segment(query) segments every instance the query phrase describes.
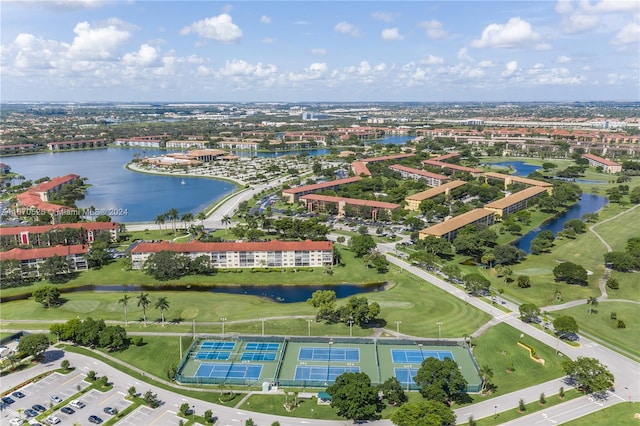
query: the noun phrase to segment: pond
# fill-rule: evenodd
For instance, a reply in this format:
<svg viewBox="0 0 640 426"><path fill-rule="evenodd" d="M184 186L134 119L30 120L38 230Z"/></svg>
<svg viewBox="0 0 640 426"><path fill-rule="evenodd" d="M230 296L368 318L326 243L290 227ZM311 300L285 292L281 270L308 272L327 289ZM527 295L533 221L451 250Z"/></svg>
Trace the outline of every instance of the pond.
<svg viewBox="0 0 640 426"><path fill-rule="evenodd" d="M516 242L515 246L529 254L531 241L541 232L547 230L553 231L554 235L563 230L565 222L574 219L580 219L584 215L590 213L596 213L609 203L606 197L585 193L583 193L578 203L577 203L564 213L556 217L547 223L527 233Z"/></svg>
<svg viewBox="0 0 640 426"><path fill-rule="evenodd" d="M508 168L513 171L510 174L517 176L526 177L530 174L542 168L536 165L528 164L522 161L507 161L505 162L491 163L487 163L483 165L491 166L504 167Z"/></svg>
<svg viewBox="0 0 640 426"><path fill-rule="evenodd" d="M363 285L348 284L332 285L286 286L273 285L263 286L252 285L232 286L196 286L174 285L160 287L151 285L147 286L129 285L87 285L70 288L60 288L61 293L94 292L126 292L183 291L200 292L221 293L241 295L249 295L268 298L277 303L291 303L304 302L312 296L313 292L320 290L334 290L337 298L344 298L365 293L382 291L386 288L384 283L377 284ZM28 295L23 296L3 297L1 301L6 302L16 300L26 299Z"/></svg>

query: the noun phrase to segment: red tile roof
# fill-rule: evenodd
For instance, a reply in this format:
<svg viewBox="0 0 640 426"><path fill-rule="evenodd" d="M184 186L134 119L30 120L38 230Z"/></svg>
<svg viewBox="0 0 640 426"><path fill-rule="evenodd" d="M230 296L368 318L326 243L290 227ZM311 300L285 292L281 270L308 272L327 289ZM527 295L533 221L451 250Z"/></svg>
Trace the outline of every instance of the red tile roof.
<svg viewBox="0 0 640 426"><path fill-rule="evenodd" d="M423 164L442 168L446 168L454 170L463 171L471 173L482 173L482 170L465 166L447 163L434 160L425 160L421 162L424 163Z"/></svg>
<svg viewBox="0 0 640 426"><path fill-rule="evenodd" d="M396 154L398 155L393 155L377 157L365 158L360 161L367 163L372 162L378 162L390 160L399 159L415 156L415 154Z"/></svg>
<svg viewBox="0 0 640 426"><path fill-rule="evenodd" d="M300 197L301 200L312 200L332 202L338 203L339 202L345 202L346 204L355 205L375 207L378 208L395 209L400 207L400 205L392 203L373 200L367 200L350 198L329 196L314 194L309 194L304 196Z"/></svg>
<svg viewBox="0 0 640 426"><path fill-rule="evenodd" d="M43 259L53 257L54 255L61 256L84 254L88 252L88 245L73 245L67 246L60 245L53 247L40 248L32 249L27 249L15 248L6 252L0 252L0 260L18 260L22 261L24 260Z"/></svg>
<svg viewBox="0 0 640 426"><path fill-rule="evenodd" d="M40 234L56 230L61 230L70 228L77 229L82 228L88 230L111 230L119 228L119 224L115 222L81 222L77 223L61 224L54 225L32 226L4 227L0 228L0 235L18 235L23 232L28 232L34 234Z"/></svg>
<svg viewBox="0 0 640 426"><path fill-rule="evenodd" d="M274 240L267 242L203 242L197 241L186 243L174 243L165 241L156 243L141 243L132 249L130 253L156 253L162 251L169 251L183 253L235 252L260 251L284 251L307 250L314 251L323 250L327 251L333 248L332 242L328 241L286 241Z"/></svg>
<svg viewBox="0 0 640 426"><path fill-rule="evenodd" d="M309 185L292 188L283 190L282 193L294 194L302 192L311 191L316 191L322 189L331 187L355 182L361 180L361 176L349 177L351 178L338 179L331 181Z"/></svg>
<svg viewBox="0 0 640 426"><path fill-rule="evenodd" d="M388 167L393 170L402 171L430 178L442 180L449 180L451 177L422 170L408 167L396 164Z"/></svg>
<svg viewBox="0 0 640 426"><path fill-rule="evenodd" d="M75 174L70 174L60 177L56 177L46 182L41 183L35 187L30 189L30 191L36 191L38 192L49 191L59 186L73 181L76 179L80 178L80 176Z"/></svg>
<svg viewBox="0 0 640 426"><path fill-rule="evenodd" d="M611 166L620 166L620 164L605 158L600 157L592 154L583 154L583 157L587 159L595 161L604 165Z"/></svg>
<svg viewBox="0 0 640 426"><path fill-rule="evenodd" d="M365 162L359 161L355 161L350 164L355 175L358 176L363 175L367 176L371 176L372 175L370 171L368 169Z"/></svg>

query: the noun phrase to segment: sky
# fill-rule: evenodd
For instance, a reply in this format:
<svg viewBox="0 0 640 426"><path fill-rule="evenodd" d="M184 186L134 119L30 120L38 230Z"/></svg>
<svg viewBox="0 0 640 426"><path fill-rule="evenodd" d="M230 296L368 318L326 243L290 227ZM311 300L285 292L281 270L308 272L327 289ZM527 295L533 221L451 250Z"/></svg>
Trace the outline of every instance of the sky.
<svg viewBox="0 0 640 426"><path fill-rule="evenodd" d="M208 1L82 0L16 1L0 0L0 101L227 102L413 102L594 101L640 101L640 0L480 1Z"/></svg>

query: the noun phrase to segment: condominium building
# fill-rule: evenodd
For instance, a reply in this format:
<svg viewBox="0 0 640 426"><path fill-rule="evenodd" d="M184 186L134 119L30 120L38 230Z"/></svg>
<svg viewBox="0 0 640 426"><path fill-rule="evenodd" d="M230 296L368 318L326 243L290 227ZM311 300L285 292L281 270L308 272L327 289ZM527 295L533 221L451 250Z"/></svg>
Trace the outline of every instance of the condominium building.
<svg viewBox="0 0 640 426"><path fill-rule="evenodd" d="M618 173L622 171L622 165L608 159L604 158L591 154L583 154L582 157L588 160L591 167L602 167L603 171L607 173Z"/></svg>
<svg viewBox="0 0 640 426"><path fill-rule="evenodd" d="M504 187L506 190L510 184L519 183L530 186L535 186L544 188L551 195L553 191L553 185L552 183L526 178L498 173L492 172L483 173L485 180L492 179L500 180L504 181Z"/></svg>
<svg viewBox="0 0 640 426"><path fill-rule="evenodd" d="M483 207L486 209L495 212L496 216L504 218L509 215L524 209L528 207L529 203L533 200L539 197L542 193L546 192L546 188L535 186L520 191L503 198L487 204Z"/></svg>
<svg viewBox="0 0 640 426"><path fill-rule="evenodd" d="M338 179L331 181L309 185L302 186L286 189L282 191L282 196L285 201L291 204L299 200L300 197L304 195L314 193L323 190L329 190L337 188L342 185L352 183L361 180L361 176L349 177L351 178Z"/></svg>
<svg viewBox="0 0 640 426"><path fill-rule="evenodd" d="M438 187L446 181L451 179L449 178L451 177L443 175L430 172L401 165L397 164L395 165L389 166L390 169L399 172L403 178L408 178L416 180L422 179L426 180L428 185L434 187Z"/></svg>
<svg viewBox="0 0 640 426"><path fill-rule="evenodd" d="M143 269L145 263L152 254L164 251L168 251L187 256L194 259L204 255L216 268L243 268L276 267L288 268L301 267L320 267L333 264L333 244L328 241L313 241L309 240L289 242L275 240L267 242L203 242L197 241L186 243L161 242L153 243L140 243L131 250L132 269Z"/></svg>
<svg viewBox="0 0 640 426"><path fill-rule="evenodd" d="M15 248L9 251L4 252L0 252L0 261L16 260L20 262L21 273L25 276L32 277L39 277L41 274L40 269L43 263L49 258L56 256L65 257L69 262L69 268L67 272L74 272L88 269L88 265L85 256L88 251L88 245L73 245L67 246L60 245L53 247L27 249ZM6 266L0 269L0 278L13 271L7 270Z"/></svg>
<svg viewBox="0 0 640 426"><path fill-rule="evenodd" d="M459 187L464 186L467 182L460 180L456 180L454 181L445 183L437 187L421 192L408 196L404 199L407 203L405 209L413 211L418 211L420 207L422 201L444 194L446 198L448 197L452 189L455 189Z"/></svg>
<svg viewBox="0 0 640 426"><path fill-rule="evenodd" d="M352 207L356 216L369 218L373 220L377 220L378 216L381 211L385 211L389 214L401 206L393 203L371 200L367 200L339 197L328 196L315 194L309 194L300 197L300 201L303 202L308 211L313 212L325 212L341 216L345 216L346 212L344 207Z"/></svg>
<svg viewBox="0 0 640 426"><path fill-rule="evenodd" d="M116 242L119 238L120 224L113 222L81 222L73 223L52 225L32 226L4 227L0 228L0 238L3 247L12 243L23 245L48 246L52 244L47 235L53 232L62 232L68 229L78 229L82 231L82 239L88 243L92 243L98 235L105 232L109 233L110 241Z"/></svg>
<svg viewBox="0 0 640 426"><path fill-rule="evenodd" d="M443 238L449 241L453 241L457 235L458 231L468 225L479 225L490 226L494 224L495 214L493 211L482 209L475 209L419 231L419 239L424 239L431 235L439 238Z"/></svg>

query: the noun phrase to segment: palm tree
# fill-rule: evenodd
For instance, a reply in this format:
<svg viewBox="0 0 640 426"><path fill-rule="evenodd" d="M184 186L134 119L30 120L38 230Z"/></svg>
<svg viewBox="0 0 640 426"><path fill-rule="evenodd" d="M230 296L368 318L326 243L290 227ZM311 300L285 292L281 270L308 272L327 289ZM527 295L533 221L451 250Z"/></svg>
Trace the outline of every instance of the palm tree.
<svg viewBox="0 0 640 426"><path fill-rule="evenodd" d="M161 215L157 215L155 221L156 224L159 225L160 230L162 230L162 225L165 223L166 219L166 214L159 214Z"/></svg>
<svg viewBox="0 0 640 426"><path fill-rule="evenodd" d="M174 232L174 236L176 233L176 221L179 217L179 213L177 209L173 208L166 213L167 217L167 218L171 220Z"/></svg>
<svg viewBox="0 0 640 426"><path fill-rule="evenodd" d="M137 296L138 301L137 305L138 307L142 307L143 311L143 317L145 328L147 324L146 309L150 304L151 302L149 298L149 294L147 293L143 293L141 292L139 296Z"/></svg>
<svg viewBox="0 0 640 426"><path fill-rule="evenodd" d="M193 221L194 217L194 216L192 213L188 212L182 215L180 219L183 223L186 230L187 226L187 222L189 222Z"/></svg>
<svg viewBox="0 0 640 426"><path fill-rule="evenodd" d="M228 215L224 215L221 219L221 223L227 227L228 229L228 226L231 222L231 217Z"/></svg>
<svg viewBox="0 0 640 426"><path fill-rule="evenodd" d="M159 297L155 304L155 308L161 310L162 327L163 326L164 328L165 322L164 311L168 310L170 304L166 297Z"/></svg>
<svg viewBox="0 0 640 426"><path fill-rule="evenodd" d="M196 219L201 221L201 224L204 228L204 221L206 218L206 214L203 212L199 212L195 217Z"/></svg>
<svg viewBox="0 0 640 426"><path fill-rule="evenodd" d="M119 298L118 303L122 303L124 308L125 326L129 325L128 324L127 315L127 306L130 298L127 294L123 294L125 295L120 299Z"/></svg>
<svg viewBox="0 0 640 426"><path fill-rule="evenodd" d="M483 381L482 387L481 391L483 392L486 391L486 388L489 383L491 378L493 377L493 372L492 370L489 366L485 365L479 369L479 373Z"/></svg>
<svg viewBox="0 0 640 426"><path fill-rule="evenodd" d="M598 303L598 301L596 297L590 297L587 299L587 303L589 306L589 315L591 315L593 310L593 308L597 307Z"/></svg>

